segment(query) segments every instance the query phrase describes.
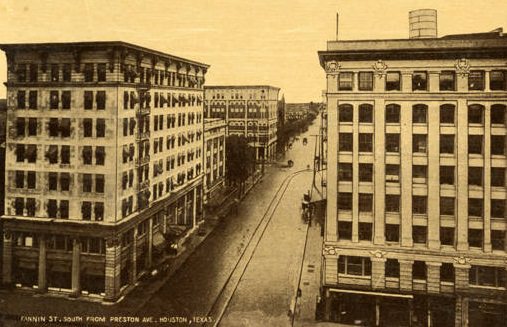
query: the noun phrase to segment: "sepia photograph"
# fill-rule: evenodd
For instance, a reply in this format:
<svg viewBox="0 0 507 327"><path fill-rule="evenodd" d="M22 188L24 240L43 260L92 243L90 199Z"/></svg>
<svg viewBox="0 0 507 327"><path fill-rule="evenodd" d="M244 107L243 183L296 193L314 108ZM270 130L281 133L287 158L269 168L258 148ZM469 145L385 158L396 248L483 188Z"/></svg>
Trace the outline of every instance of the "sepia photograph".
<svg viewBox="0 0 507 327"><path fill-rule="evenodd" d="M507 315L507 0L255 0L0 0L0 326L133 326L274 327L505 327Z"/></svg>

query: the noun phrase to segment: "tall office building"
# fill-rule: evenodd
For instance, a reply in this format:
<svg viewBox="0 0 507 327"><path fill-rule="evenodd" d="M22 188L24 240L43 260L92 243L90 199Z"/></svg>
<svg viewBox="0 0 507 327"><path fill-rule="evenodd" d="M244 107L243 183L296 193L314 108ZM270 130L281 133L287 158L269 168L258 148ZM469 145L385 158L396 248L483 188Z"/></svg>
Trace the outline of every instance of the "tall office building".
<svg viewBox="0 0 507 327"><path fill-rule="evenodd" d="M227 123L227 135L241 135L246 137L248 141L256 150L256 156L257 160L274 160L276 156L277 124L278 116L278 100L279 88L268 86L205 86L205 118L218 118L225 119Z"/></svg>
<svg viewBox="0 0 507 327"><path fill-rule="evenodd" d="M5 204L3 243L3 282L26 288L34 288L41 292L57 292L76 296L93 295L113 301L129 290L140 276L151 269L164 254L166 239L175 240L175 234L183 235L194 228L202 218L203 86L207 65L123 42L87 42L79 43L5 44L0 46L7 56L7 132Z"/></svg>
<svg viewBox="0 0 507 327"><path fill-rule="evenodd" d="M204 118L204 140L205 144L204 165L204 202L206 203L216 195L225 182L225 171L226 167L225 163L226 139L226 133L227 125L224 119L218 118Z"/></svg>
<svg viewBox="0 0 507 327"><path fill-rule="evenodd" d="M327 213L323 251L323 286L327 319L340 322L369 321L373 325L394 326L401 321L401 325L462 326L503 326L506 318L507 255L506 250L506 176L507 38L500 29L491 32L436 37L436 12L428 10L410 12L410 39L328 41L327 50L319 52L321 66L325 69L327 80L327 131L328 135L327 178Z"/></svg>

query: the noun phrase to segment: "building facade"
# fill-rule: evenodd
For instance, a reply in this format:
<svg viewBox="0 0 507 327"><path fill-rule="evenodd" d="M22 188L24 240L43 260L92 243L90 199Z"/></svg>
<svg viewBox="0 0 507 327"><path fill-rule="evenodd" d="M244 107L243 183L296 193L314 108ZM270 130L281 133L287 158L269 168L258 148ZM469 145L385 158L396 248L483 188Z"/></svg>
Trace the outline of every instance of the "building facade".
<svg viewBox="0 0 507 327"><path fill-rule="evenodd" d="M220 188L224 185L225 179L225 163L226 131L227 125L224 119L218 118L204 118L204 140L205 144L204 167L204 201L205 203L212 198Z"/></svg>
<svg viewBox="0 0 507 327"><path fill-rule="evenodd" d="M207 65L123 42L86 42L82 43L8 44L0 46L7 56L7 121L5 205L3 244L3 282L19 287L36 289L40 292L58 292L77 297L96 296L113 302L131 288L142 274L152 269L163 256L168 240L174 240L192 230L202 218L203 86Z"/></svg>
<svg viewBox="0 0 507 327"><path fill-rule="evenodd" d="M285 109L284 120L290 122L290 121L303 120L307 118L309 110L310 104L311 103L286 103Z"/></svg>
<svg viewBox="0 0 507 327"><path fill-rule="evenodd" d="M205 118L218 118L225 119L227 123L227 135L236 135L245 136L252 147L256 148L256 156L257 160L275 160L276 155L278 94L280 89L272 86L205 86Z"/></svg>
<svg viewBox="0 0 507 327"><path fill-rule="evenodd" d="M506 311L507 263L506 244L506 175L507 39L500 30L488 33L390 40L328 41L326 51L319 51L320 62L327 75L327 212L323 250L323 268L322 283L328 320L346 322L361 320L383 326L504 326Z"/></svg>

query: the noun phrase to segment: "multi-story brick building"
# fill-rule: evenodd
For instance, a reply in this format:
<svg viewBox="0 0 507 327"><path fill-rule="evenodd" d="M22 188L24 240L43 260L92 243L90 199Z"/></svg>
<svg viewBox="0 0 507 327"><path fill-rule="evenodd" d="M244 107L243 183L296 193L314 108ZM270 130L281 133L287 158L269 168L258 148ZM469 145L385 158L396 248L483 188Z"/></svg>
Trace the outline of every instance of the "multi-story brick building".
<svg viewBox="0 0 507 327"><path fill-rule="evenodd" d="M203 86L207 65L123 42L86 42L79 43L5 44L0 47L7 55L7 130L6 171L3 260L3 282L44 292L62 292L77 296L92 294L114 301L131 288L142 273L150 270L164 252L167 238L193 229L202 217Z"/></svg>
<svg viewBox="0 0 507 327"><path fill-rule="evenodd" d="M225 177L225 163L226 131L227 125L224 119L218 118L204 118L204 140L205 144L204 165L204 172L205 176L204 181L204 199L205 203L212 198L219 189L224 185Z"/></svg>
<svg viewBox="0 0 507 327"><path fill-rule="evenodd" d="M280 89L272 86L205 86L205 118L218 118L225 119L227 123L227 135L241 135L246 137L251 145L256 148L256 156L257 160L274 160L276 155L278 94Z"/></svg>
<svg viewBox="0 0 507 327"><path fill-rule="evenodd" d="M310 103L286 103L285 108L284 121L292 121L301 120L305 119L308 115L309 110L310 106Z"/></svg>
<svg viewBox="0 0 507 327"><path fill-rule="evenodd" d="M334 321L369 320L373 325L394 326L401 320L401 325L462 326L503 326L507 312L506 291L507 248L506 235L506 176L507 38L498 30L493 32L439 37L418 38L415 30L411 39L341 41L328 41L326 51L319 51L320 62L327 75L327 130L328 134L327 197L327 214L323 252L323 273L322 278L327 318Z"/></svg>

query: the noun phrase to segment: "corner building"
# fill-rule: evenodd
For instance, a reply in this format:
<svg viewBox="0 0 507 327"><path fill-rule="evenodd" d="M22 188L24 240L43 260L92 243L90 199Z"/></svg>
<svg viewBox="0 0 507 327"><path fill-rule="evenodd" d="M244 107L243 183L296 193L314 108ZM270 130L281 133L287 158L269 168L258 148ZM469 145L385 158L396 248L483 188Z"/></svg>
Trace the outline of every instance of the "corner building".
<svg viewBox="0 0 507 327"><path fill-rule="evenodd" d="M169 240L176 242L192 231L202 219L203 86L207 65L123 42L88 42L82 43L8 44L0 46L7 56L7 125L5 207L3 241L3 282L22 288L33 288L41 292L56 292L78 297L88 295L114 301L133 287L138 277L152 269L163 256Z"/></svg>
<svg viewBox="0 0 507 327"><path fill-rule="evenodd" d="M324 239L322 284L326 318L331 321L350 322L358 319L379 326L503 326L507 313L506 298L506 174L507 38L500 31L419 39L328 41L326 51L319 51L320 62L327 75L327 130L328 134L327 197L327 214Z"/></svg>
<svg viewBox="0 0 507 327"><path fill-rule="evenodd" d="M280 89L272 86L254 85L256 86L205 86L205 118L218 118L225 119L227 126L227 135L238 135L246 137L251 146L256 149L256 160L275 160L276 156L277 127L278 117L278 96Z"/></svg>

